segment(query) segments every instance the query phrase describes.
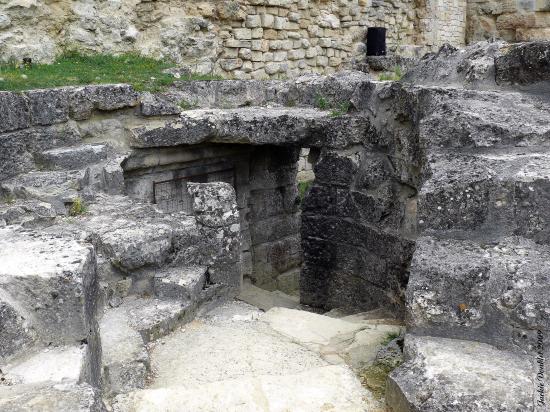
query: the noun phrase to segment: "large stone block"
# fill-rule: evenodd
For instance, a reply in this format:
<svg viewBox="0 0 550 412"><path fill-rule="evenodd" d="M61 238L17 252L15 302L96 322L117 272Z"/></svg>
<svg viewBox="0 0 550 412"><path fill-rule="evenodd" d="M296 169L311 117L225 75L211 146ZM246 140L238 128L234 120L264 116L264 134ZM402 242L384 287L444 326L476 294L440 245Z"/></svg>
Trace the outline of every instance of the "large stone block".
<svg viewBox="0 0 550 412"><path fill-rule="evenodd" d="M91 246L79 242L73 238L52 233L30 235L10 228L0 229L0 258L3 262L0 271L0 285L4 293L26 311L28 318L24 320L42 344L73 344L83 341L91 341L94 337L94 320L97 297L97 280L95 274L95 255Z"/></svg>
<svg viewBox="0 0 550 412"><path fill-rule="evenodd" d="M550 50L550 41L542 41L509 46L508 50L495 59L496 77L497 84L527 85L538 83L550 80L550 60L549 56Z"/></svg>
<svg viewBox="0 0 550 412"><path fill-rule="evenodd" d="M28 102L23 94L10 92L0 92L0 132L5 132L25 128L30 126L30 111Z"/></svg>
<svg viewBox="0 0 550 412"><path fill-rule="evenodd" d="M500 351L490 345L467 341L408 335L405 338L405 351L406 363L392 372L389 377L386 392L387 404L395 411L444 412L466 412L493 411L514 412L520 410L535 410L534 381L535 371L529 358L515 353Z"/></svg>
<svg viewBox="0 0 550 412"><path fill-rule="evenodd" d="M437 239L432 237L420 237L416 244L416 249L411 265L409 282L407 288L407 320L409 328L414 333L479 341L489 343L501 348L529 348L536 330L550 331L547 302L550 274L546 261L549 251L547 246L538 245L521 237L512 237L482 241Z"/></svg>

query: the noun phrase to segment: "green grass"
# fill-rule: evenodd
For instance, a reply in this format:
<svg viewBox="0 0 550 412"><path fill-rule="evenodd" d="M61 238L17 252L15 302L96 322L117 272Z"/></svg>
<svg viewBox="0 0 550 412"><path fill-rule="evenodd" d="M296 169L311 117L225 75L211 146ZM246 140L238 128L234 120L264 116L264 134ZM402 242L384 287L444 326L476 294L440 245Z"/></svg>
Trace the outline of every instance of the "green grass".
<svg viewBox="0 0 550 412"><path fill-rule="evenodd" d="M298 182L298 192L300 200L300 203L303 203L306 194L312 185L314 181L300 181L302 182Z"/></svg>
<svg viewBox="0 0 550 412"><path fill-rule="evenodd" d="M381 363L375 363L367 367L360 371L359 376L362 384L371 391L376 399L380 399L385 397L387 377L394 368L389 365Z"/></svg>
<svg viewBox="0 0 550 412"><path fill-rule="evenodd" d="M69 210L69 215L74 217L77 216L85 214L87 211L87 207L82 199L83 198L78 197L76 198L75 198Z"/></svg>
<svg viewBox="0 0 550 412"><path fill-rule="evenodd" d="M329 103L327 99L324 96L318 95L317 94L315 103L316 107L322 110L327 110L329 107Z"/></svg>
<svg viewBox="0 0 550 412"><path fill-rule="evenodd" d="M400 334L398 333L391 332L386 335L381 343L381 345L385 346L389 344L392 341L400 336Z"/></svg>
<svg viewBox="0 0 550 412"><path fill-rule="evenodd" d="M75 52L70 52L61 56L52 64L35 64L28 66L18 63L0 64L0 90L14 91L75 85L101 84L112 83L129 83L138 91L162 91L172 84L176 79L170 74L162 72L175 65L169 62L141 56L133 53L124 54L117 56L102 54L85 55ZM210 75L200 75L192 74L176 80L210 80L220 78Z"/></svg>
<svg viewBox="0 0 550 412"><path fill-rule="evenodd" d="M400 81L403 76L404 75L403 70L400 66L395 66L391 72L385 72L380 74L379 76L379 80L382 81Z"/></svg>
<svg viewBox="0 0 550 412"><path fill-rule="evenodd" d="M178 104L179 107L184 110L189 110L197 107L196 104L191 103L184 99L182 99Z"/></svg>
<svg viewBox="0 0 550 412"><path fill-rule="evenodd" d="M336 107L331 110L330 116L333 117L338 117L348 113L349 110L351 106L351 104L348 100L347 102L343 102L338 104Z"/></svg>

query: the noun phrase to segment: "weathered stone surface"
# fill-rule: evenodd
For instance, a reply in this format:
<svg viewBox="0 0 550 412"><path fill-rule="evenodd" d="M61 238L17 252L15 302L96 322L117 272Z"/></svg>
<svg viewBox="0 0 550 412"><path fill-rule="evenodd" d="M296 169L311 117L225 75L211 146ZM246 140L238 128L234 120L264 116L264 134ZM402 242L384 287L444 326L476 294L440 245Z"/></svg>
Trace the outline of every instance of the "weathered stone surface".
<svg viewBox="0 0 550 412"><path fill-rule="evenodd" d="M43 344L73 344L80 341L91 340L94 332L93 322L97 295L97 280L95 276L95 262L94 253L91 247L67 236L61 236L57 234L27 234L9 228L1 229L0 244L0 255L3 263L0 272L0 284L4 292L29 312L28 327L34 330Z"/></svg>
<svg viewBox="0 0 550 412"><path fill-rule="evenodd" d="M125 311L130 326L139 332L144 342L148 343L161 337L172 331L177 327L191 320L195 313L195 306L188 302L182 302L174 300L161 300L154 298L148 298L142 299L129 296L117 310L121 310Z"/></svg>
<svg viewBox="0 0 550 412"><path fill-rule="evenodd" d="M58 148L44 151L38 155L41 162L53 168L74 169L80 169L88 164L95 163L105 160L111 150L110 150L109 146L102 144L85 144L79 146Z"/></svg>
<svg viewBox="0 0 550 412"><path fill-rule="evenodd" d="M30 314L26 313L21 307L4 293L0 291L0 360L5 359L15 354L19 351L23 351L27 349L33 344L37 337L30 323Z"/></svg>
<svg viewBox="0 0 550 412"><path fill-rule="evenodd" d="M528 357L508 352L500 351L490 345L468 341L407 335L405 339L405 355L406 363L391 373L387 385L387 403L394 411L466 411L513 411L534 409L534 371Z"/></svg>
<svg viewBox="0 0 550 412"><path fill-rule="evenodd" d="M299 408L303 410L320 410L324 408L328 410L358 412L365 410L369 404L363 398L367 395L351 371L344 366L326 366L293 375L277 376L265 375L208 383L196 388L175 386L167 389L151 389L117 397L114 410L120 412L135 410L167 411L174 412L181 409L182 403L193 410L203 412L214 412L227 407L247 411L264 410L270 412ZM303 393L315 394L304 398ZM256 388L252 392L249 388Z"/></svg>
<svg viewBox="0 0 550 412"><path fill-rule="evenodd" d="M546 41L542 41L509 46L509 47L503 50L502 54L495 59L496 77L497 84L525 85L536 84L540 87L540 83L550 81L550 42Z"/></svg>
<svg viewBox="0 0 550 412"><path fill-rule="evenodd" d="M549 233L550 217L544 207L550 194L550 188L548 164L549 157L546 149L513 149L485 151L478 154L439 154L430 156L431 177L423 186L419 194L418 205L419 229L429 228L437 230L471 230L488 235L495 232L504 235L521 235L539 242L546 243L550 241Z"/></svg>
<svg viewBox="0 0 550 412"><path fill-rule="evenodd" d="M527 347L532 344L536 330L549 331L550 327L547 303L549 270L545 259L549 252L547 247L522 238L514 237L481 241L436 239L431 237L422 237L417 240L416 250L411 266L411 274L407 290L408 327L415 333L475 340L506 348Z"/></svg>
<svg viewBox="0 0 550 412"><path fill-rule="evenodd" d="M144 387L149 364L149 359L144 342L139 332L130 325L130 318L124 305L108 310L103 316L99 324L102 350L102 383L110 394L115 394L127 392L131 390Z"/></svg>
<svg viewBox="0 0 550 412"><path fill-rule="evenodd" d="M440 85L444 84L474 88L495 88L495 57L501 55L501 49L507 44L503 42L480 42L464 49L459 49L446 44L436 53L431 53L426 55L403 76L402 81L408 83L431 85Z"/></svg>
<svg viewBox="0 0 550 412"><path fill-rule="evenodd" d="M130 85L124 84L116 84L112 85L95 85L71 88L68 90L69 96L69 109L71 118L78 120L84 120L89 118L94 110L105 111L109 111L137 106L139 102L139 96Z"/></svg>
<svg viewBox="0 0 550 412"><path fill-rule="evenodd" d="M22 412L33 410L38 410L46 412L103 412L105 409L98 390L86 384L59 384L45 383L43 384L32 384L9 386L0 386L0 408L7 411Z"/></svg>
<svg viewBox="0 0 550 412"><path fill-rule="evenodd" d="M235 143L289 145L344 147L349 144L361 142L368 128L368 122L363 118L347 116L331 117L329 113L314 109L262 108L241 108L243 109L213 110L195 110L182 113L179 120L167 123L161 127L150 127L146 126L133 129L133 147L171 146L185 144L196 144L208 141L220 143Z"/></svg>
<svg viewBox="0 0 550 412"><path fill-rule="evenodd" d="M156 224L140 224L130 221L118 222L118 225L101 234L98 239L98 247L100 252L109 257L112 264L123 270L130 271L148 265L160 266L167 260L168 256L172 249L172 230L168 225Z"/></svg>
<svg viewBox="0 0 550 412"><path fill-rule="evenodd" d="M74 346L46 348L35 354L26 355L23 360L19 359L15 362L2 366L2 370L5 378L10 384L34 384L44 382L65 383L76 384L87 378L87 349L85 344L78 347Z"/></svg>
<svg viewBox="0 0 550 412"><path fill-rule="evenodd" d="M196 301L199 297L201 292L206 285L208 275L206 267L196 266L188 267L175 267L162 270L156 273L154 279L153 288L156 296L162 299L168 298L183 301Z"/></svg>
<svg viewBox="0 0 550 412"><path fill-rule="evenodd" d="M69 103L67 90L62 89L52 89L48 90L35 90L24 93L27 98L30 110L31 124L34 125L48 125L66 122L69 118Z"/></svg>
<svg viewBox="0 0 550 412"><path fill-rule="evenodd" d="M29 127L30 123L30 111L27 100L24 95L10 92L0 92L0 132L5 132Z"/></svg>

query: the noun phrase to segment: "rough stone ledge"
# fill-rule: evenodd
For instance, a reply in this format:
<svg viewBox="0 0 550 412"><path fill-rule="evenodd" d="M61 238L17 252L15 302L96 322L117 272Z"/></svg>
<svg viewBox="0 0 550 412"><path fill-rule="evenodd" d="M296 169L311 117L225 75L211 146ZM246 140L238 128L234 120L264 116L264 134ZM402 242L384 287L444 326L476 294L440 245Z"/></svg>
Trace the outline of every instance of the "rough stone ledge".
<svg viewBox="0 0 550 412"><path fill-rule="evenodd" d="M38 125L43 126L66 122L71 118L75 120L84 120L89 118L94 110L109 111L136 106L139 102L139 94L128 84L107 84L105 85L97 85L79 86L27 91L23 92L0 92L0 132L12 131Z"/></svg>
<svg viewBox="0 0 550 412"><path fill-rule="evenodd" d="M160 127L142 127L134 128L132 146L138 148L197 144L205 142L254 144L291 145L309 147L317 147L322 146L341 147L362 142L370 126L366 118L347 115L333 117L329 112L311 108L278 108L250 107L237 109L205 109L183 112L178 120L169 122Z"/></svg>

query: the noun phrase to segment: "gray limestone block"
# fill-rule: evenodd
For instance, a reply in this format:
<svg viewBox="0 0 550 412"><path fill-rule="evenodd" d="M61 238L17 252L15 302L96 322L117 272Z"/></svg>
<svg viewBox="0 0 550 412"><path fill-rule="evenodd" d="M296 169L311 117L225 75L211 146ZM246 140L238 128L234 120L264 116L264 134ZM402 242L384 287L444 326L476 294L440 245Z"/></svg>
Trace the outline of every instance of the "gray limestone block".
<svg viewBox="0 0 550 412"><path fill-rule="evenodd" d="M11 134L2 134L0 137L0 180L15 176L16 175L34 167L33 155L27 150L27 147L23 139L14 138Z"/></svg>
<svg viewBox="0 0 550 412"><path fill-rule="evenodd" d="M300 226L300 216L299 212L294 214L277 215L254 222L250 229L252 242L253 245L270 242L289 236L296 234L299 230Z"/></svg>
<svg viewBox="0 0 550 412"><path fill-rule="evenodd" d="M0 190L6 194L23 199L35 199L61 205L71 203L79 196L80 182L83 176L83 171L77 170L71 171L55 171L41 172L35 171L19 175L15 177L0 183Z"/></svg>
<svg viewBox="0 0 550 412"><path fill-rule="evenodd" d="M112 157L98 163L93 164L87 167L83 177L80 181L80 186L91 195L97 192L103 192L112 195L124 194L125 190L124 172L121 165L125 158L123 155L118 157ZM95 152L89 155L93 158L96 156ZM104 157L101 155L97 157Z"/></svg>
<svg viewBox="0 0 550 412"><path fill-rule="evenodd" d="M149 357L142 337L137 329L131 326L130 318L124 305L113 309L107 310L101 319L99 325L101 340L101 347L102 383L109 394L117 394L144 387L149 365Z"/></svg>
<svg viewBox="0 0 550 412"><path fill-rule="evenodd" d="M127 220L118 220L116 226L97 234L96 244L99 251L110 260L113 265L124 271L131 271L146 266L160 266L167 260L172 250L172 230L169 225L158 223L135 222Z"/></svg>
<svg viewBox="0 0 550 412"><path fill-rule="evenodd" d="M196 312L196 306L189 302L184 302L173 300L161 300L154 298L143 298L129 297L116 309L125 311L128 318L128 323L131 328L139 332L145 344L164 336L171 332L177 327L190 321L194 316Z"/></svg>
<svg viewBox="0 0 550 412"><path fill-rule="evenodd" d="M250 212L249 217L251 221L260 220L274 215L283 214L291 214L297 212L299 207L297 186L293 181L293 184L285 186L281 186L275 189L259 190L251 191L249 203L250 205Z"/></svg>
<svg viewBox="0 0 550 412"><path fill-rule="evenodd" d="M490 345L469 341L440 338L415 336L408 334L405 338L405 363L391 373L387 382L386 399L389 407L394 411L443 412L468 412L491 411L513 412L534 410L534 383L535 371L529 357L511 352L501 351Z"/></svg>
<svg viewBox="0 0 550 412"><path fill-rule="evenodd" d="M420 102L416 109L420 111L419 126L420 145L428 149L440 147L455 148L483 148L510 145L532 146L537 145L548 146L548 137L550 133L550 122L547 116L547 107L535 99L515 92L502 92L433 88L418 88L414 89L404 89L403 100L413 99L416 95Z"/></svg>
<svg viewBox="0 0 550 412"><path fill-rule="evenodd" d="M427 54L412 67L402 78L401 82L427 85L447 85L462 86L474 88L495 88L495 59L502 53L501 49L507 46L505 42L479 42L462 49L458 49L448 44L443 45L438 52Z"/></svg>
<svg viewBox="0 0 550 412"><path fill-rule="evenodd" d="M495 60L496 74L496 80L497 84L526 85L550 81L550 41L535 41L537 42L523 43L510 45L502 50L501 55L497 56Z"/></svg>
<svg viewBox="0 0 550 412"><path fill-rule="evenodd" d="M306 147L328 146L333 147L343 147L365 141L366 132L371 129L367 117L349 115L331 116L330 112L311 108L265 108L247 107L236 109L202 109L183 112L178 120L168 121L161 125L140 126L132 129L132 137L131 146L139 148L196 144L208 141L219 143L245 143L255 145L271 144L276 145L300 145Z"/></svg>
<svg viewBox="0 0 550 412"><path fill-rule="evenodd" d="M40 162L53 168L72 169L78 169L82 168L86 165L99 162L105 160L110 152L111 151L108 145L102 144L84 144L77 146L56 148L44 151L38 154L38 157Z"/></svg>
<svg viewBox="0 0 550 412"><path fill-rule="evenodd" d="M407 323L410 330L416 333L486 342L502 348L529 348L534 330L549 331L550 325L548 314L549 275L547 257L550 252L548 247L520 237L510 237L483 241L438 239L434 237L423 236L417 240L407 288Z"/></svg>
<svg viewBox="0 0 550 412"><path fill-rule="evenodd" d="M71 237L52 232L47 234L27 233L6 227L0 235L0 258L3 262L0 271L0 286L10 299L30 314L26 320L43 344L69 344L92 339L97 293L97 280L95 276L95 256L91 245L84 244Z"/></svg>
<svg viewBox="0 0 550 412"><path fill-rule="evenodd" d="M168 298L183 301L197 301L198 297L205 286L208 276L206 267L200 266L190 266L186 267L170 267L162 270L156 273L154 278L153 285L155 296L163 299Z"/></svg>
<svg viewBox="0 0 550 412"><path fill-rule="evenodd" d="M84 120L90 118L94 110L105 111L112 111L137 106L139 103L139 94L133 90L132 86L125 84L114 84L110 85L93 85L81 87L68 88L69 110L71 118L77 120Z"/></svg>
<svg viewBox="0 0 550 412"><path fill-rule="evenodd" d="M0 132L4 132L26 128L30 126L30 111L28 101L23 94L14 92L0 92Z"/></svg>
<svg viewBox="0 0 550 412"><path fill-rule="evenodd" d="M179 102L175 101L171 95L163 94L154 94L147 92L143 92L140 97L140 114L143 116L155 116L178 115L184 109L178 104L182 104L183 99Z"/></svg>
<svg viewBox="0 0 550 412"><path fill-rule="evenodd" d="M199 223L205 226L214 228L227 226L231 226L231 230L237 232L240 226L240 220L236 202L236 196L234 188L229 183L218 182L213 183L188 183L188 190L193 199L193 211Z"/></svg>
<svg viewBox="0 0 550 412"><path fill-rule="evenodd" d="M31 122L32 125L51 125L57 123L62 123L69 120L69 102L67 89L60 88L58 89L36 90L25 92L25 96L27 97L30 110Z"/></svg>
<svg viewBox="0 0 550 412"><path fill-rule="evenodd" d="M273 87L277 92L274 97L280 104L289 105L319 106L319 100L321 99L325 101L328 107L338 107L338 105L351 101L353 95L358 87L372 79L370 75L359 71L342 71L328 76L322 76L314 74L306 74L292 81L282 83Z"/></svg>
<svg viewBox="0 0 550 412"><path fill-rule="evenodd" d="M31 169L35 168L35 161L34 157L42 151L65 145L71 145L80 141L80 135L75 125L70 122L48 126L37 126L2 134L0 134L0 180L11 177Z"/></svg>
<svg viewBox="0 0 550 412"><path fill-rule="evenodd" d="M17 302L7 302L7 296L2 293L0 295L0 360L5 360L19 352L27 350L36 340L36 334L31 326L30 314L24 312L22 308L17 309Z"/></svg>
<svg viewBox="0 0 550 412"><path fill-rule="evenodd" d="M545 243L549 243L550 215L545 206L550 198L549 163L550 158L547 149L532 149L523 148L493 151L476 154L460 154L440 153L429 155L429 169L430 179L425 182L419 193L417 209L419 229L450 230L470 230L485 234L494 233L513 235L521 235Z"/></svg>
<svg viewBox="0 0 550 412"><path fill-rule="evenodd" d="M34 410L39 410L43 412L102 412L106 411L98 389L86 384L62 384L41 383L37 384L31 384L8 386L0 386L0 409L5 411L16 412L22 412Z"/></svg>

